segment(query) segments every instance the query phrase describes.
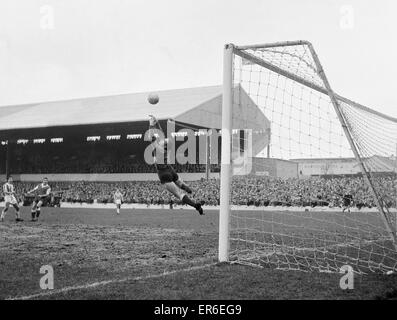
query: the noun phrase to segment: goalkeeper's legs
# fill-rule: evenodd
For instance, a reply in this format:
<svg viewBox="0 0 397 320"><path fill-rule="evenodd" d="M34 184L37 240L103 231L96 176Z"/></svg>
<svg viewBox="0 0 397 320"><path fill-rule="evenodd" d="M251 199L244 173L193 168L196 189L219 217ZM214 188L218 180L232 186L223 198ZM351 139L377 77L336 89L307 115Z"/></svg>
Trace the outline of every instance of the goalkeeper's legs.
<svg viewBox="0 0 397 320"><path fill-rule="evenodd" d="M190 194L192 193L192 191L190 187L182 180L179 178L175 183L178 187Z"/></svg>
<svg viewBox="0 0 397 320"><path fill-rule="evenodd" d="M167 190L182 201L184 203L195 208L200 214L201 215L203 214L203 210L201 206L201 203L197 203L190 199L187 195L183 193L176 183L172 182L168 182L164 184Z"/></svg>

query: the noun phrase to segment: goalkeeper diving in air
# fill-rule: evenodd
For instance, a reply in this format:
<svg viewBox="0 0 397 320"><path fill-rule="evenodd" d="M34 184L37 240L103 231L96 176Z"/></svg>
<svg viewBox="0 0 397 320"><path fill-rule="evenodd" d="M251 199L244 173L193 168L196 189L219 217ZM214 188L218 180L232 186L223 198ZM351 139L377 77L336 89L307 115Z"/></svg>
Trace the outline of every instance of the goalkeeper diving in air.
<svg viewBox="0 0 397 320"><path fill-rule="evenodd" d="M200 215L204 214L202 207L202 203L193 201L190 197L184 193L186 192L190 194L192 193L192 191L187 184L180 179L178 175L170 164L167 164L167 139L164 138L164 133L157 119L153 116L149 116L149 133L153 143L154 143L155 149L154 163L160 180L161 184L165 186L166 190L182 201L182 203L186 204L194 208L198 211ZM155 135L153 131L157 129L163 133L162 137L159 135ZM162 153L162 155L156 154L158 152ZM159 159L164 159L164 161L159 161Z"/></svg>

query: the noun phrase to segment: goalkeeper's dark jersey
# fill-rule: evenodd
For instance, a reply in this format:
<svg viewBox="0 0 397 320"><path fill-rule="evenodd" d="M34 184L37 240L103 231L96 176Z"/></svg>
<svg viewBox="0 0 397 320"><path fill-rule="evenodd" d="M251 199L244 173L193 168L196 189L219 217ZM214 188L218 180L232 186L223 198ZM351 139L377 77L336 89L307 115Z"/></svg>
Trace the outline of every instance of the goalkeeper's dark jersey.
<svg viewBox="0 0 397 320"><path fill-rule="evenodd" d="M152 141L157 141L157 145L155 151L155 160L154 162L161 184L176 182L180 179L178 175L173 168L168 162L167 144L159 138L153 136ZM165 135L157 121L154 126L150 126L150 129L158 129Z"/></svg>
<svg viewBox="0 0 397 320"><path fill-rule="evenodd" d="M156 141L157 139L157 145L155 151L155 159L154 164L156 168L157 171L162 170L164 170L170 167L168 163L167 145L164 140L162 146L159 145L160 141L161 142L159 138L152 136L152 142ZM150 126L150 129L157 129L163 132L164 133L157 121L154 126Z"/></svg>

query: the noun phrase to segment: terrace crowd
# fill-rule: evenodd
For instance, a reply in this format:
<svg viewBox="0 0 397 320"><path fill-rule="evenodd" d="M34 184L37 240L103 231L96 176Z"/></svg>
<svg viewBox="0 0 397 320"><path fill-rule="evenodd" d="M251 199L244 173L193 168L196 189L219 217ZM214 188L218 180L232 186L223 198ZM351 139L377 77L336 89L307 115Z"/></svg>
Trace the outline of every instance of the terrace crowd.
<svg viewBox="0 0 397 320"><path fill-rule="evenodd" d="M260 206L321 206L338 207L342 205L344 195L351 194L353 198L353 205L359 207L372 207L376 205L371 193L363 179L359 177L341 178L335 178L285 179L287 180L273 178L244 176L233 178L231 200L233 205ZM50 182L53 190L61 195L63 202L109 203L113 201L112 196L117 187L124 194L124 202L129 203L158 204L167 204L171 201L178 202L161 185L158 181L137 181L112 183L98 182ZM212 179L188 182L194 191L194 199L203 201L208 205L219 205L219 180ZM375 188L379 191L386 204L391 207L396 207L397 188L393 177L382 177L374 179ZM35 183L19 183L15 185L18 193L22 194L33 187Z"/></svg>

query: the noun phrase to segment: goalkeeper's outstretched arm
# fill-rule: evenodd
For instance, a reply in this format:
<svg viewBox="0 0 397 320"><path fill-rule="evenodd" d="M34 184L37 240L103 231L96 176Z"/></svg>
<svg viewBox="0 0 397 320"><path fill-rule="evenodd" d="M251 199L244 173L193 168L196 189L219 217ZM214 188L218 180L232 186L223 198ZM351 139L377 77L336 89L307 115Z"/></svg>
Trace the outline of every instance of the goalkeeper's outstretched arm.
<svg viewBox="0 0 397 320"><path fill-rule="evenodd" d="M155 130L160 131L163 135L163 137L164 137L164 132L161 127L158 121L153 115L149 115L149 128L150 136L152 139L152 141L156 141L158 143L162 142L165 139L163 138L162 139L159 135L155 135Z"/></svg>
<svg viewBox="0 0 397 320"><path fill-rule="evenodd" d="M163 129L162 129L160 124L156 118L152 115L149 115L149 137L151 137L152 141L154 144L156 149L161 150L163 153L165 149L165 145L167 141ZM156 130L161 132L161 135L155 133Z"/></svg>

